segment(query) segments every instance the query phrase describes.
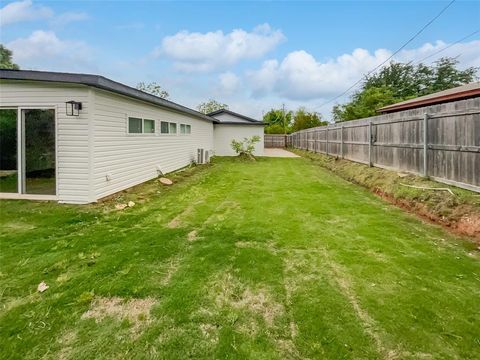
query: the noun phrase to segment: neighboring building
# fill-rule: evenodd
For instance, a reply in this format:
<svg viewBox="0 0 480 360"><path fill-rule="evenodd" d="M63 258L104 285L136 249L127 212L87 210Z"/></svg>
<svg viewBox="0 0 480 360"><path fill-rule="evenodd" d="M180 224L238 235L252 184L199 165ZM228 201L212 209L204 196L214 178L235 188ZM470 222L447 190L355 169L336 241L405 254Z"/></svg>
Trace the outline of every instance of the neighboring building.
<svg viewBox="0 0 480 360"><path fill-rule="evenodd" d="M472 98L480 96L480 82L475 82L446 90L415 98L383 107L377 110L379 113L389 113L403 110L407 110L422 107L444 103L466 99Z"/></svg>
<svg viewBox="0 0 480 360"><path fill-rule="evenodd" d="M235 154L231 146L232 139L241 140L257 135L262 139L255 146L254 154L259 156L263 155L264 147L264 123L260 121L253 119L226 109L222 109L208 114L208 116L213 117L219 121L214 126L214 147L216 155L225 156L231 156Z"/></svg>
<svg viewBox="0 0 480 360"><path fill-rule="evenodd" d="M91 203L109 195L188 165L197 160L197 149L203 149L210 154L216 153L214 136L226 137L218 143L228 143L240 133L242 137L251 135L243 130L243 126L231 128L230 122L223 123L218 119L105 78L101 76L35 71L0 70L0 151L0 198L56 200L67 203ZM263 123L255 123L255 134L261 134L263 143ZM218 155L231 155L222 147Z"/></svg>

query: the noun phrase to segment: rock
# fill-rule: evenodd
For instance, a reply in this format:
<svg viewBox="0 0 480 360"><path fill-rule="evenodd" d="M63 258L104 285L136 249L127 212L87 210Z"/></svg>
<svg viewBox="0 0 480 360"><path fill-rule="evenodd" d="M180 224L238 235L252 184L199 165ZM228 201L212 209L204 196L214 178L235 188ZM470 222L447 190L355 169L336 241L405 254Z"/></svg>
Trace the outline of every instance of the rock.
<svg viewBox="0 0 480 360"><path fill-rule="evenodd" d="M116 210L123 210L129 205L125 204L116 204L115 207Z"/></svg>
<svg viewBox="0 0 480 360"><path fill-rule="evenodd" d="M38 292L42 293L48 289L49 287L43 280L38 286L37 288Z"/></svg>
<svg viewBox="0 0 480 360"><path fill-rule="evenodd" d="M160 183L162 183L164 185L171 185L173 184L172 180L171 180L167 178L162 177L159 179Z"/></svg>
<svg viewBox="0 0 480 360"><path fill-rule="evenodd" d="M135 206L135 202L131 201L128 202L128 207L132 207Z"/></svg>

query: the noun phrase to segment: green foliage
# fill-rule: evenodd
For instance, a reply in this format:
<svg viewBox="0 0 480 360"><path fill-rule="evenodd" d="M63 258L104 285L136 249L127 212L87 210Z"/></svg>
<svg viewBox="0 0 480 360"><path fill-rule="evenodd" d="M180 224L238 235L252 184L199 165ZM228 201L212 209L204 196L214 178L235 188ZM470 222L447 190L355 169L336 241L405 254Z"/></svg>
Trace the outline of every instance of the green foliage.
<svg viewBox="0 0 480 360"><path fill-rule="evenodd" d="M285 111L285 116L283 110L284 109L272 109L264 115L263 120L266 124L265 129L265 134L287 134L304 129L320 126L329 124L327 122L321 120L321 115L315 112L308 112L305 108L301 107L295 112L291 111Z"/></svg>
<svg viewBox="0 0 480 360"><path fill-rule="evenodd" d="M377 73L366 78L361 89L353 94L350 101L342 105L335 105L332 111L336 122L351 120L372 116L377 114L376 110L381 107L417 97L448 89L475 81L478 68L472 67L462 70L457 69L458 60L451 58L441 58L432 67L422 64L416 65L392 62Z"/></svg>
<svg viewBox="0 0 480 360"><path fill-rule="evenodd" d="M168 99L170 95L169 94L166 90L163 90L161 86L155 82L151 82L147 84L143 82L139 82L136 87L137 89L142 91L156 96L164 99Z"/></svg>
<svg viewBox="0 0 480 360"><path fill-rule="evenodd" d="M217 102L216 100L212 99L211 99L206 102L201 103L197 106L197 110L202 113L207 114L222 109L227 109L230 107L226 104Z"/></svg>
<svg viewBox="0 0 480 360"><path fill-rule="evenodd" d="M266 113L263 117L263 121L266 125L264 130L266 134L283 134L287 133L287 134L292 132L291 126L293 115L293 111L283 111L283 109L272 109Z"/></svg>
<svg viewBox="0 0 480 360"><path fill-rule="evenodd" d="M295 113L295 114L292 126L292 131L295 132L304 129L306 129L325 125L329 125L327 121L321 121L321 115L315 112L308 112L303 108L299 108Z"/></svg>
<svg viewBox="0 0 480 360"><path fill-rule="evenodd" d="M335 105L332 111L334 120L338 122L363 118L371 116L377 115L377 109L396 102L391 90L385 86L373 87L360 92L355 93L352 97L351 102L341 105Z"/></svg>
<svg viewBox="0 0 480 360"><path fill-rule="evenodd" d="M240 156L243 156L254 159L253 152L255 149L255 144L259 142L261 140L260 136L256 135L250 138L246 138L245 137L243 141L238 141L234 139L231 142L231 146L234 151Z"/></svg>
<svg viewBox="0 0 480 360"><path fill-rule="evenodd" d="M4 45L0 44L0 69L9 69L18 70L19 66L12 61L12 51L6 48Z"/></svg>

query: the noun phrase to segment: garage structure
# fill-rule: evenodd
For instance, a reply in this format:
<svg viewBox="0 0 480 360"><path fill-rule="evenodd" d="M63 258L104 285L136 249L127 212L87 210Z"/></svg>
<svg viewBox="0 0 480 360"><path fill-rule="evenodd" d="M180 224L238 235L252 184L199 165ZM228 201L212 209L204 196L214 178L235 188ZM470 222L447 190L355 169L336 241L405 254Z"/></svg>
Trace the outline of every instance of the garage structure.
<svg viewBox="0 0 480 360"><path fill-rule="evenodd" d="M229 129L222 131L229 123L224 124L216 118L97 75L17 70L0 70L0 144L1 148L0 165L0 198L55 200L60 202L80 204L94 202L109 195L186 166L198 160L198 149L203 149L205 155L212 155L216 153L214 136L225 136L221 143L231 142L237 132ZM263 123L249 129L261 129L263 139ZM220 148L219 155L233 155ZM242 136L252 136L242 130Z"/></svg>
<svg viewBox="0 0 480 360"><path fill-rule="evenodd" d="M255 145L254 155L262 156L264 151L264 124L263 122L226 109L220 109L207 115L214 118L218 121L214 125L214 142L215 154L221 156L233 156L235 153L231 146L232 139L239 141L256 135L260 137L260 141Z"/></svg>

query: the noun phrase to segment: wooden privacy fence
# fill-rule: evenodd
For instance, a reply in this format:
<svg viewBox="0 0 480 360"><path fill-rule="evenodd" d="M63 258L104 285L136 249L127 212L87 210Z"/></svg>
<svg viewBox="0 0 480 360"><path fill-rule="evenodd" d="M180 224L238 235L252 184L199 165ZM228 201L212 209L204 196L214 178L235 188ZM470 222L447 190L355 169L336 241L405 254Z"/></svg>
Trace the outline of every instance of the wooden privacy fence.
<svg viewBox="0 0 480 360"><path fill-rule="evenodd" d="M439 181L480 192L480 97L458 101L398 112L299 131L289 136L292 147L322 153L392 170L404 171L427 176Z"/></svg>
<svg viewBox="0 0 480 360"><path fill-rule="evenodd" d="M280 134L265 134L264 137L264 147L267 148L283 148L287 146L287 143L288 135Z"/></svg>

